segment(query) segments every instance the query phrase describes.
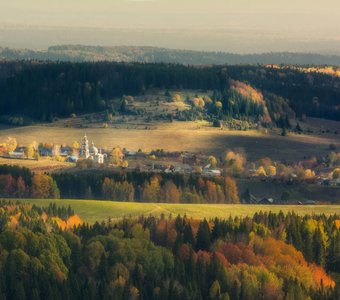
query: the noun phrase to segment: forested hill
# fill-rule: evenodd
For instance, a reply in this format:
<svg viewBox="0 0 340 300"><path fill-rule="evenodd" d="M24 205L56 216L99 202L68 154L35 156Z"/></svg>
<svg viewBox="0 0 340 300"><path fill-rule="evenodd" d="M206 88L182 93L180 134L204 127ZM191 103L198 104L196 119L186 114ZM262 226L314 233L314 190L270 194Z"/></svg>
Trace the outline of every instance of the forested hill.
<svg viewBox="0 0 340 300"><path fill-rule="evenodd" d="M42 120L51 120L55 117L67 117L74 113L79 114L100 111L112 108L109 100L127 95L138 95L146 93L149 89L172 90L189 89L211 91L211 98L204 109L215 118L222 119L229 117L240 118L261 115L266 123L277 122L294 114L298 116L304 115L336 120L340 120L340 76L325 74L321 72L287 68L252 66L225 66L199 67L170 64L95 62L97 63L67 63L26 61L22 62L0 62L0 115L16 114L29 116Z"/></svg>
<svg viewBox="0 0 340 300"><path fill-rule="evenodd" d="M54 203L45 208L0 200L0 298L9 300L42 299L59 300L63 299L88 300L111 299L161 299L174 300L205 299L262 300L297 299L315 299L324 300L339 299L339 285L335 280L339 277L340 255L340 239L339 216L309 215L302 217L292 213L286 215L260 212L251 217L207 220L195 220L191 218L176 216L127 218L88 225L69 207L57 207Z"/></svg>
<svg viewBox="0 0 340 300"><path fill-rule="evenodd" d="M63 61L81 62L90 61L112 61L121 62L176 63L188 65L199 65L214 64L218 65L225 64L283 64L306 65L340 65L340 56L332 55L323 55L312 53L293 53L285 52L254 54L243 55L230 53L218 52L206 52L183 50L179 50L151 47L141 47L123 46L109 47L93 46L71 45L50 46L47 51L36 51L24 49L18 49L0 48L0 59L5 60L29 60L33 59L40 60Z"/></svg>

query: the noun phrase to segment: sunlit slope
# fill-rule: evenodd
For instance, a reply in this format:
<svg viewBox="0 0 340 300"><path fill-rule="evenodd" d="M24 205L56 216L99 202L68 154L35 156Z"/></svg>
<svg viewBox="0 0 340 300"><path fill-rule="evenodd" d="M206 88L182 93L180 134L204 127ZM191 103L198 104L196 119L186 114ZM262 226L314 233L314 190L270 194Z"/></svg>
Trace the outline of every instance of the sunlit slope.
<svg viewBox="0 0 340 300"><path fill-rule="evenodd" d="M100 222L109 218L121 218L130 216L137 217L142 215L146 216L150 215L159 216L162 214L176 216L179 214L198 219L219 217L220 218L227 218L230 216L238 216L243 217L252 215L256 212L263 211L269 212L270 211L277 213L281 210L285 213L292 211L299 215L312 214L324 214L328 215L336 213L340 214L340 205L313 205L309 206L295 205L286 205L282 206L278 205L220 205L198 204L174 204L121 202L86 200L67 200L35 199L19 200L24 201L41 206L46 206L51 203L55 203L59 206L71 206L77 215L78 213L84 221L89 223Z"/></svg>

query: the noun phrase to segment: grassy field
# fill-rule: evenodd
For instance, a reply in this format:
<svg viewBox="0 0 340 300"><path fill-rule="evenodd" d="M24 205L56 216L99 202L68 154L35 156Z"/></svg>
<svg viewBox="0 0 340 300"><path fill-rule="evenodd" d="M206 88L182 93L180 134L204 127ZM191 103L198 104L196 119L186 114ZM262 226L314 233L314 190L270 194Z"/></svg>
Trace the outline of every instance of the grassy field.
<svg viewBox="0 0 340 300"><path fill-rule="evenodd" d="M0 165L6 164L9 165L15 165L28 168L35 172L47 172L51 171L60 170L72 167L76 164L72 163L64 162L60 162L53 160L42 159L38 160L28 160L14 159L0 158Z"/></svg>
<svg viewBox="0 0 340 300"><path fill-rule="evenodd" d="M105 201L83 200L66 200L28 199L19 201L27 202L41 206L47 206L51 203L55 203L60 206L66 206L71 205L75 212L80 215L83 220L90 223L99 222L110 218L118 219L127 216L136 217L142 215L149 215L160 216L163 212L167 217L170 213L174 216L186 214L189 217L198 219L219 217L220 218L227 218L230 216L238 216L243 217L252 215L256 212L263 211L279 212L281 210L285 213L292 211L300 215L311 214L324 214L328 215L336 213L340 215L340 205L326 206L328 205L306 206L288 205L284 206L266 205L217 205L199 204L195 205L189 204L171 204L149 203L129 203Z"/></svg>
<svg viewBox="0 0 340 300"><path fill-rule="evenodd" d="M93 140L97 146L104 148L111 149L117 146L131 150L136 150L140 149L147 151L162 148L168 151L187 151L208 153L220 155L228 148L243 148L251 161L268 156L273 159L282 160L295 160L313 156L319 156L329 152L329 144L335 144L340 146L340 142L337 136L331 137L304 135L291 135L283 137L278 134L268 134L258 131L239 131L221 130L216 128L208 127L206 123L200 122L175 122L173 123L160 123L151 129L135 129L127 124L125 128L88 128L84 129L76 128L67 128L43 126L32 126L17 128L6 129L0 131L0 143L6 140L8 136L15 137L19 144L27 145L33 141L42 142L49 142L59 144L70 144L75 140L80 141L85 132L86 132L91 142Z"/></svg>

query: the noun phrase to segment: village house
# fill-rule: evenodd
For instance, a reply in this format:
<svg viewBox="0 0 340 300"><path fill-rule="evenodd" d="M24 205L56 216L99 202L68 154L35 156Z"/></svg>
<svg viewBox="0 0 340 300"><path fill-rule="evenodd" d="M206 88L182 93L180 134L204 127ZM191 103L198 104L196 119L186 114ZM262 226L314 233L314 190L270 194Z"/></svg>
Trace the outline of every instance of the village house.
<svg viewBox="0 0 340 300"><path fill-rule="evenodd" d="M258 200L258 204L267 205L275 204L273 203L275 202L273 198L269 198L266 197L262 198L259 202Z"/></svg>
<svg viewBox="0 0 340 300"><path fill-rule="evenodd" d="M216 169L207 169L205 168L202 173L202 176L207 177L218 177L222 175L220 174L222 174L220 170Z"/></svg>
<svg viewBox="0 0 340 300"><path fill-rule="evenodd" d="M21 159L25 157L25 155L24 151L21 151L17 149L16 150L8 153L10 158L14 158Z"/></svg>

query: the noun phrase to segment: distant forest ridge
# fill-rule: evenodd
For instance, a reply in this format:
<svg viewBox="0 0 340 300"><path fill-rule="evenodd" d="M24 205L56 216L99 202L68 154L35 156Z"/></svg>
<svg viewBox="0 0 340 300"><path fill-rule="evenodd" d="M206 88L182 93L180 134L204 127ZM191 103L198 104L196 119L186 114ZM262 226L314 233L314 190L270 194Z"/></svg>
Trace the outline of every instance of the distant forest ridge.
<svg viewBox="0 0 340 300"><path fill-rule="evenodd" d="M200 51L180 50L151 47L118 46L112 47L92 46L76 45L59 45L52 46L45 50L13 49L0 47L0 60L43 60L73 62L109 61L118 62L167 63L175 63L189 65L215 65L228 64L232 65L239 64L279 64L302 65L325 65L340 66L340 56L312 53L302 53L278 52L255 54L245 54L245 55L221 52L206 52Z"/></svg>

